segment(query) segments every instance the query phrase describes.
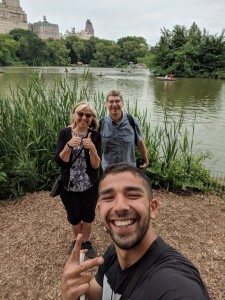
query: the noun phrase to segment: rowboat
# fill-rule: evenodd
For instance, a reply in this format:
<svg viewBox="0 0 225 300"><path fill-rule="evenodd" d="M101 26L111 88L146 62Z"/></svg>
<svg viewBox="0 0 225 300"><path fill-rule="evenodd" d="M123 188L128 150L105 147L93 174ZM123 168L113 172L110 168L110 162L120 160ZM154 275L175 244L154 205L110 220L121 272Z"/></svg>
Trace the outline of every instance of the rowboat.
<svg viewBox="0 0 225 300"><path fill-rule="evenodd" d="M97 73L96 75L102 77L100 76L105 76L105 74L101 73Z"/></svg>
<svg viewBox="0 0 225 300"><path fill-rule="evenodd" d="M175 81L175 78L163 77L157 77L158 80L165 81Z"/></svg>

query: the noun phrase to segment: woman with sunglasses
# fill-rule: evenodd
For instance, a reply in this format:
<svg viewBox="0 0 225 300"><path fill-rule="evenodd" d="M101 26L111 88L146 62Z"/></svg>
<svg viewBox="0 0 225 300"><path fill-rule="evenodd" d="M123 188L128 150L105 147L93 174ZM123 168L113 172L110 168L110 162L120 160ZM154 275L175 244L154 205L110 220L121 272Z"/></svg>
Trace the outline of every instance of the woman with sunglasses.
<svg viewBox="0 0 225 300"><path fill-rule="evenodd" d="M87 257L91 258L95 257L95 251L90 240L92 226L95 216L95 210L98 197L98 168L100 167L101 159L101 138L100 134L96 131L98 127L98 122L96 118L96 112L92 106L87 102L83 101L76 104L72 112L72 124L68 127L61 129L59 135L56 148L56 162L61 168L63 183L60 195L66 211L68 220L72 227L74 239L70 247L69 253L71 253L76 242L76 238L79 233L83 233L83 240L82 249L88 249Z"/></svg>

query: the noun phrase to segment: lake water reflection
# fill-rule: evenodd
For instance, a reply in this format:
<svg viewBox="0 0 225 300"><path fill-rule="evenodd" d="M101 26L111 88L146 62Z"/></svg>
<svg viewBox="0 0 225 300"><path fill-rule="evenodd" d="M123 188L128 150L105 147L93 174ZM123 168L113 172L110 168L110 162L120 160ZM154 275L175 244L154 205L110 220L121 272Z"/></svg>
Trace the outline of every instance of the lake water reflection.
<svg viewBox="0 0 225 300"><path fill-rule="evenodd" d="M110 89L117 89L121 91L124 96L124 100L129 102L132 105L137 99L140 110L147 110L150 122L154 125L163 122L163 110L166 109L169 116L177 119L182 111L184 112L185 124L190 129L196 115L195 126L195 149L201 149L204 153L209 152L213 154L213 159L206 165L212 170L221 172L225 172L225 91L225 80L201 79L177 78L175 82L159 81L147 71L141 70L137 70L133 73L123 72L120 70L109 68L89 68L90 75L88 78L88 88L91 96L98 92L106 94ZM0 95L8 95L10 88L15 89L17 85L25 86L30 73L36 72L40 72L40 68L13 68L9 67L4 69L6 73L0 74ZM80 67L73 70L69 67L67 73L63 67L48 67L47 70L43 70L43 84L51 85L55 79L66 76L72 84L76 74L81 82L84 68ZM104 76L98 76L101 72Z"/></svg>

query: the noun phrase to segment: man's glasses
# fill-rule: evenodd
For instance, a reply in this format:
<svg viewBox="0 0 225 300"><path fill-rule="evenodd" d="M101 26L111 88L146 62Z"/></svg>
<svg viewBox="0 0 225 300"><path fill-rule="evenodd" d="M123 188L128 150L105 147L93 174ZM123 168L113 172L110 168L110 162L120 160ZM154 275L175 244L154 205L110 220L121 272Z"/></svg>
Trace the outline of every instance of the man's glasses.
<svg viewBox="0 0 225 300"><path fill-rule="evenodd" d="M109 103L112 104L115 102L117 104L119 104L121 101L121 99L117 99L115 100L108 100Z"/></svg>
<svg viewBox="0 0 225 300"><path fill-rule="evenodd" d="M89 113L85 113L87 114L81 112L77 112L77 114L81 119L84 115L86 118L91 118L93 115Z"/></svg>

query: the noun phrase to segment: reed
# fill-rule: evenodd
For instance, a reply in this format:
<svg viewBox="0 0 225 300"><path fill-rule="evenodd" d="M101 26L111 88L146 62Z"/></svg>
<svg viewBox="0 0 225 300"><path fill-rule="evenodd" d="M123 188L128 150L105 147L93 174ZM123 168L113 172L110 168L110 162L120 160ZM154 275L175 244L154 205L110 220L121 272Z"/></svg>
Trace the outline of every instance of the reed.
<svg viewBox="0 0 225 300"><path fill-rule="evenodd" d="M5 199L18 197L28 192L50 189L55 178L59 172L54 160L57 137L60 129L70 124L70 115L73 107L78 101L83 100L92 101L100 118L106 114L106 109L104 104L105 98L102 92L91 96L89 92L88 85L80 87L76 78L72 85L68 83L67 78L55 82L52 87L45 87L42 83L42 78L40 73L39 76L32 76L29 80L26 88L19 87L7 97L0 97L0 180L1 184L0 199ZM183 187L195 186L202 190L212 183L209 175L202 165L205 156L198 153L193 153L193 143L194 127L192 137L183 127L183 115L177 123L168 118L165 111L164 126L158 125L153 129L145 111L139 111L137 103L131 107L127 104L127 111L137 117L143 129L143 135L146 142L150 164L147 172L154 184L169 188L174 186ZM87 71L83 76L87 76Z"/></svg>
<svg viewBox="0 0 225 300"><path fill-rule="evenodd" d="M192 125L191 132L189 132L184 123L184 114L182 113L176 122L172 117L168 117L166 110L164 110L164 119L162 125L158 123L153 129L151 126L151 121L147 117L147 112L138 110L136 103L132 109L128 104L128 111L137 117L143 129L143 134L147 148L150 166L147 170L147 173L155 187L162 187L168 189L181 189L186 190L188 189L206 191L219 186L214 179L210 176L210 171L205 168L204 165L205 160L210 158L210 154L205 154L199 151L193 152L194 140L194 130L195 118Z"/></svg>
<svg viewBox="0 0 225 300"><path fill-rule="evenodd" d="M48 93L43 87L40 80L33 76L30 80L26 89L18 88L16 93L12 93L10 98L1 98L0 113L2 117L1 126L1 135L0 140L1 148L0 152L2 161L4 166L4 171L7 175L7 182L2 184L8 189L2 189L0 193L1 197L16 197L27 192L43 189L49 187L55 175L58 171L54 162L55 145L59 129L68 124L71 106L77 99L74 95L73 89L68 86L66 81L57 82L53 88Z"/></svg>

